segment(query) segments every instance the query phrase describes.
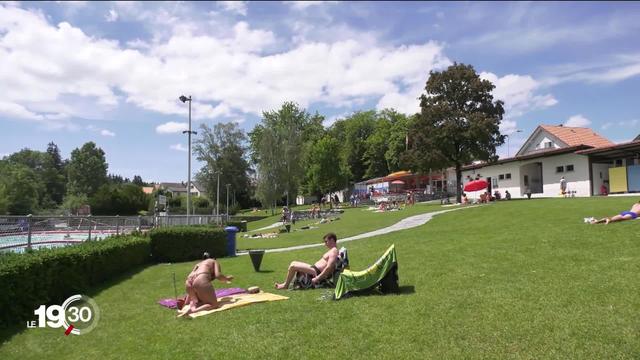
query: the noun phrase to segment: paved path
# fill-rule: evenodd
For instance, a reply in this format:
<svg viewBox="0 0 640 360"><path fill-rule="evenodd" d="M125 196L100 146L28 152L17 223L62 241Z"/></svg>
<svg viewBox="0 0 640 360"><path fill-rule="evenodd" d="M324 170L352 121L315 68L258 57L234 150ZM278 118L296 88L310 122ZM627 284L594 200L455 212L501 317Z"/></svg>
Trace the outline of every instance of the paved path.
<svg viewBox="0 0 640 360"><path fill-rule="evenodd" d="M275 223L265 227L260 228L255 230L251 230L252 232L255 231L261 231L270 229L282 226L285 223L281 222L277 222Z"/></svg>
<svg viewBox="0 0 640 360"><path fill-rule="evenodd" d="M466 206L464 207L460 207L422 214L408 217L391 226L365 233L338 240L338 244L346 242L358 240L375 236L386 234L393 232L412 228L423 225L437 215L453 211L474 207L476 206ZM284 252L305 249L324 246L324 244L319 243L317 244L311 244L294 246L282 248L268 249L264 250L267 253ZM247 251L239 252L236 255L246 255Z"/></svg>

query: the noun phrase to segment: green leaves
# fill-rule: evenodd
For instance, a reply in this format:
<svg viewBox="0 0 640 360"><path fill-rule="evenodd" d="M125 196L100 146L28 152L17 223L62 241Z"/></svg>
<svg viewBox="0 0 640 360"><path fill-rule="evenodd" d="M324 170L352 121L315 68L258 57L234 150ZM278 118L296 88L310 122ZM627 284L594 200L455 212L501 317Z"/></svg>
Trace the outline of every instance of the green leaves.
<svg viewBox="0 0 640 360"><path fill-rule="evenodd" d="M77 194L85 194L90 196L97 192L100 187L107 182L107 172L108 164L106 163L105 154L103 150L97 147L95 143L91 142L87 142L81 148L77 148L72 151L70 161L67 167L68 173L68 180L67 189L68 193Z"/></svg>
<svg viewBox="0 0 640 360"><path fill-rule="evenodd" d="M495 158L496 148L504 143L504 136L500 134L499 126L504 114L503 101L494 101L491 91L496 87L489 81L481 79L472 66L455 63L443 72L431 72L425 88L426 92L420 98L421 112L417 116L410 129L411 150L409 156L412 169L424 172L431 168L440 168L456 166L458 183L460 183L461 167L475 160L488 161ZM458 189L458 201L460 201L460 189Z"/></svg>

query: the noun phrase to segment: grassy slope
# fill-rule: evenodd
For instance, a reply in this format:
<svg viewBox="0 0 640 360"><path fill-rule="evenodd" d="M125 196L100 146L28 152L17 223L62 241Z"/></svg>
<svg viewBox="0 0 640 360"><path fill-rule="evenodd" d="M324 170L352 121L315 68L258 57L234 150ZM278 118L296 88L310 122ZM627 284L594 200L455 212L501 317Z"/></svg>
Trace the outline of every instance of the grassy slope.
<svg viewBox="0 0 640 360"><path fill-rule="evenodd" d="M323 224L316 224L318 219L296 222L293 231L303 226L313 224L318 228L281 234L276 238L270 239L254 238L243 238L242 233L237 235L237 249L261 248L265 249L313 243L321 243L323 235L330 231L336 233L339 239L392 225L404 218L414 215L444 209L438 204L417 204L404 210L393 212L377 213L359 208L350 208L340 215L340 220ZM260 224L254 226L251 222L250 233L255 233L255 229L272 224L279 219L274 217L265 223L262 219ZM277 231L278 228L260 231L264 233Z"/></svg>
<svg viewBox="0 0 640 360"><path fill-rule="evenodd" d="M353 358L636 358L640 355L640 221L604 226L583 225L582 217L614 213L628 207L631 200L627 199L571 199L515 201L455 212L437 217L425 226L348 244L353 269L360 269L370 264L393 242L397 246L400 281L405 293L400 295L354 297L336 302L319 300L326 290L288 291L291 300L250 306L193 320L174 320L172 312L155 304L156 299L172 296L171 273L183 278L191 267L191 263L152 266L106 286L92 295L102 309L102 320L98 328L86 336L64 337L61 330L24 330L0 347L0 358L226 358L324 358L338 356ZM258 285L268 290L293 258L309 262L319 255L319 248L301 251L265 255L262 274L253 272L248 257L222 259L223 270L237 277L236 286Z"/></svg>

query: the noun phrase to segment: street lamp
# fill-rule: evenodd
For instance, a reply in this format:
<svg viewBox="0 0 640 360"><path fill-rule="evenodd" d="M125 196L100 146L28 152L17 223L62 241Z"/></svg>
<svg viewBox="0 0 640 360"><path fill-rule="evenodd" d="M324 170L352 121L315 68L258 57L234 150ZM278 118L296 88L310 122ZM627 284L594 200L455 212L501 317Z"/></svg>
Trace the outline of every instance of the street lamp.
<svg viewBox="0 0 640 360"><path fill-rule="evenodd" d="M226 184L227 192L226 197L227 195L226 204L226 214L227 222L229 219L229 190L230 184Z"/></svg>
<svg viewBox="0 0 640 360"><path fill-rule="evenodd" d="M187 196L187 224L190 224L189 218L190 214L191 200L191 135L197 134L197 132L191 130L191 106L192 100L191 96L187 97L182 94L178 99L184 103L189 101L189 116L188 120L189 120L188 130L184 131L183 130L183 134L188 134L188 173Z"/></svg>
<svg viewBox="0 0 640 360"><path fill-rule="evenodd" d="M220 176L221 172L220 171L216 171L217 177L217 185L216 204L216 223L219 223L219 198L220 186L219 188L220 182Z"/></svg>
<svg viewBox="0 0 640 360"><path fill-rule="evenodd" d="M513 133L511 134L507 135L504 136L507 137L507 158L511 157L510 156L510 140L509 142L510 137ZM523 131L519 129L518 129L514 131L514 133L519 133Z"/></svg>

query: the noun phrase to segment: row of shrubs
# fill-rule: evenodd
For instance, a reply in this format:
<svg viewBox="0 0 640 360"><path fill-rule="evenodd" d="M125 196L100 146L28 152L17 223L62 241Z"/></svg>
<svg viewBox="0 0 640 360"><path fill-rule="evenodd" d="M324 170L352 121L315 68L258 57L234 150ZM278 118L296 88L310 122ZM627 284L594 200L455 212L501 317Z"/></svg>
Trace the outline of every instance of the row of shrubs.
<svg viewBox="0 0 640 360"><path fill-rule="evenodd" d="M83 293L96 286L127 272L153 262L176 262L200 259L205 251L214 257L222 257L226 255L226 234L222 229L206 226L186 226L155 229L148 233L122 236L113 236L100 241L92 241L72 246L32 251L22 254L9 254L0 256L0 323L0 327L15 325L34 318L33 311L43 304L60 304L71 295Z"/></svg>

